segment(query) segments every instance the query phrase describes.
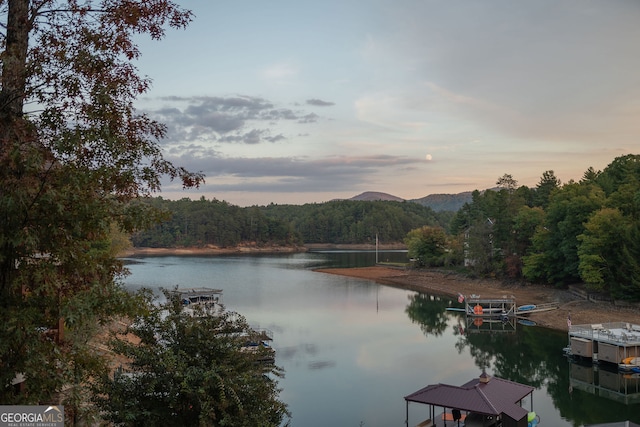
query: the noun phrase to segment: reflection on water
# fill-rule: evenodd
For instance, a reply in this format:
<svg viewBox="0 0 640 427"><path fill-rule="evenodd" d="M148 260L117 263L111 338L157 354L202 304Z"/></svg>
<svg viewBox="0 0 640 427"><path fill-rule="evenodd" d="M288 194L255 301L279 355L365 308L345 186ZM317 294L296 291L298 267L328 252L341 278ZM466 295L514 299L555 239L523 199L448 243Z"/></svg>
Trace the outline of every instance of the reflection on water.
<svg viewBox="0 0 640 427"><path fill-rule="evenodd" d="M408 263L407 250L380 251L376 254L375 250L364 251L344 250L313 250L311 254L320 254L324 257L318 261L318 265L327 268L340 268L363 267L371 266L375 264L377 258L380 263Z"/></svg>
<svg viewBox="0 0 640 427"><path fill-rule="evenodd" d="M580 390L618 402L623 404L640 403L640 374L629 372L620 372L615 366L611 367L590 363L586 364L570 361L569 365L570 373L570 387L574 390Z"/></svg>
<svg viewBox="0 0 640 427"><path fill-rule="evenodd" d="M431 295L424 293L418 293L410 296L410 302L406 309L406 313L413 322L419 324L422 331L427 335L441 336L444 332L449 324L449 320L446 309L450 304L450 298Z"/></svg>
<svg viewBox="0 0 640 427"><path fill-rule="evenodd" d="M515 333L517 324L519 324L514 316L499 318L487 318L467 316L466 319L466 329L467 333Z"/></svg>
<svg viewBox="0 0 640 427"><path fill-rule="evenodd" d="M282 399L291 407L293 426L403 426L406 415L404 396L429 384L443 383L460 385L475 377L485 368L488 374L537 387L533 398L534 410L542 417L542 425L562 427L626 420L640 422L640 405L634 398L626 401L610 399L603 391L612 379L600 372L580 373L588 379L595 378L591 388L579 386L562 351L567 341L566 333L521 324L495 325L470 325L464 313L446 310L459 305L447 297L425 294L379 285L371 281L314 272L310 268L373 264L376 253L332 253L295 254L275 256L189 257L141 258L129 266L132 274L125 282L130 289L184 286L222 288L226 308L243 314L252 326L269 328L275 333L273 345L277 352L276 363L285 369L286 375L280 382ZM409 405L409 419L418 422L427 414L424 405ZM611 391L630 390L632 383L621 377ZM405 253L391 253L387 258L407 256Z"/></svg>

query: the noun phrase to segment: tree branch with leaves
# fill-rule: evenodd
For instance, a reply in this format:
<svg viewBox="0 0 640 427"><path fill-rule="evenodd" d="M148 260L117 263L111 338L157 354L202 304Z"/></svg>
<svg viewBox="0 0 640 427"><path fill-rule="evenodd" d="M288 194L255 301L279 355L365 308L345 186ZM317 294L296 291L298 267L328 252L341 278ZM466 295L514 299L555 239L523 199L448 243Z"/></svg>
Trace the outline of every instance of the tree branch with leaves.
<svg viewBox="0 0 640 427"><path fill-rule="evenodd" d="M5 404L63 403L71 421L78 420L87 400L82 391L90 378L105 367L98 353L88 345L98 327L117 316L134 313L137 301L126 293L119 280L125 270L109 248L113 227L128 233L149 223L148 211L131 202L158 191L163 177L181 180L184 187L197 187L204 178L164 159L159 141L165 136L167 127L136 111L133 101L149 89L149 79L140 76L132 62L141 55L133 37L143 33L159 41L167 28L184 29L193 15L173 2L164 0L0 0L0 239L0 400ZM19 382L24 392L14 393Z"/></svg>

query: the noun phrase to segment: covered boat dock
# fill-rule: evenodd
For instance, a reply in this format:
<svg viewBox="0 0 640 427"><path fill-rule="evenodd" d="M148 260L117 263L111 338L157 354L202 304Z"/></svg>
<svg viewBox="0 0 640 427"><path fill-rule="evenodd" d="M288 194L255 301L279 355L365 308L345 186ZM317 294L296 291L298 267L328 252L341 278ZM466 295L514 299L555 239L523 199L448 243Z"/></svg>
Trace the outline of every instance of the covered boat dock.
<svg viewBox="0 0 640 427"><path fill-rule="evenodd" d="M425 387L404 397L406 404L406 417L405 424L409 427L409 403L414 402L429 405L429 417L416 425L420 427L445 426L459 426L464 418L464 426L485 427L491 426L514 427L528 427L530 414L536 414L525 409L522 405L523 399L530 395L530 402L533 407L532 395L534 387L490 376L484 372L478 377L461 386L455 386L444 384L436 384ZM449 408L451 416L441 416L436 413L436 408L442 408L445 414ZM533 423L537 424L537 417Z"/></svg>

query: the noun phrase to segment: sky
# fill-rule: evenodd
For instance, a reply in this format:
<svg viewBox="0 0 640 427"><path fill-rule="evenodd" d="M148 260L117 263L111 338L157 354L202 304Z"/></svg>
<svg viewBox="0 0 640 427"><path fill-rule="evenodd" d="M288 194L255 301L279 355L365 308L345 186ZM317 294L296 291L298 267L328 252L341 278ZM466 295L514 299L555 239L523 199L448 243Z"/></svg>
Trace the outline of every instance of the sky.
<svg viewBox="0 0 640 427"><path fill-rule="evenodd" d="M319 2L299 0L244 0L226 1L192 0L177 2L194 13L193 22L184 30L169 30L161 42L140 38L141 57L134 65L153 82L150 90L135 103L138 110L168 125L168 136L160 142L166 159L189 170L204 172L206 182L197 190L183 191L179 183L165 183L159 195L172 200L185 197L223 200L238 206L315 203L354 196L366 191L384 192L409 200L442 193L451 194L494 187L499 177L510 173L519 185L536 186L545 171L552 170L563 183L580 180L589 166L600 171L618 156L640 153L640 0L454 0L326 0Z"/></svg>

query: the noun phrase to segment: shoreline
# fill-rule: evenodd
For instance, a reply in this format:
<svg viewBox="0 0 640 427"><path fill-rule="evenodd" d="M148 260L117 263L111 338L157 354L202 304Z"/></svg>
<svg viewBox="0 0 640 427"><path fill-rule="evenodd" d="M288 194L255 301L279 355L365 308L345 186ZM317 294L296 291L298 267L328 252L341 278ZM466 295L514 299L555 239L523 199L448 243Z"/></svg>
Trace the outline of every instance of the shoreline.
<svg viewBox="0 0 640 427"><path fill-rule="evenodd" d="M201 256L230 255L235 254L267 254L290 253L302 253L311 251L334 250L376 250L376 244L307 244L299 246L262 246L247 244L233 247L221 247L210 245L199 247L152 248L150 247L132 247L125 250L117 256L120 257L151 256L186 256L190 255ZM393 244L382 244L378 246L378 250L406 250L406 246L400 243Z"/></svg>
<svg viewBox="0 0 640 427"><path fill-rule="evenodd" d="M306 252L306 248L302 247L279 247L275 246L263 247L256 247L252 246L240 247L223 248L211 246L205 247L165 248L136 247L127 249L119 254L118 257L153 256L210 256L221 255L244 254L258 254L291 253Z"/></svg>
<svg viewBox="0 0 640 427"><path fill-rule="evenodd" d="M559 309L549 311L529 314L527 318L535 322L538 326L560 331L568 331L568 318L570 317L573 325L619 322L626 322L640 325L640 311L628 308L622 308L606 302L592 302L575 295L567 290L548 286L525 284L509 284L495 279L471 279L455 273L436 269L412 269L375 266L356 268L324 268L313 270L320 273L340 275L371 280L381 284L423 293L431 293L456 298L459 294L466 295L476 294L486 298L501 298L506 296L515 298L517 305L533 304L558 303Z"/></svg>
<svg viewBox="0 0 640 427"><path fill-rule="evenodd" d="M567 290L548 286L528 284L511 284L493 279L473 279L450 271L435 269L418 269L377 265L370 267L338 268L323 268L313 270L319 273L333 274L371 280L383 285L424 293L429 293L456 298L459 294L468 295L476 294L485 297L514 297L518 305L533 304L558 303L559 309L538 313L532 313L527 317L539 326L561 331L568 331L567 319L570 315L573 325L619 322L626 322L640 325L640 310L619 307L607 302L592 302L573 294ZM302 253L315 250L375 250L375 245L350 245L316 244L301 246L272 246L260 247L253 245L225 248L210 246L198 248L194 247L182 248L131 248L118 256L122 258L156 256L216 256ZM379 245L380 250L395 250L404 249L401 244Z"/></svg>

